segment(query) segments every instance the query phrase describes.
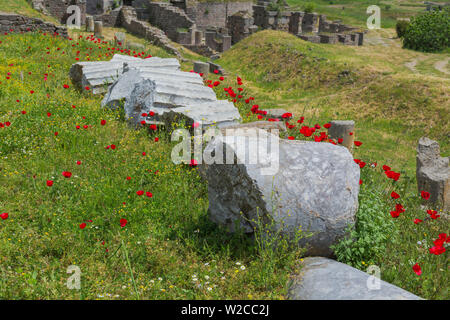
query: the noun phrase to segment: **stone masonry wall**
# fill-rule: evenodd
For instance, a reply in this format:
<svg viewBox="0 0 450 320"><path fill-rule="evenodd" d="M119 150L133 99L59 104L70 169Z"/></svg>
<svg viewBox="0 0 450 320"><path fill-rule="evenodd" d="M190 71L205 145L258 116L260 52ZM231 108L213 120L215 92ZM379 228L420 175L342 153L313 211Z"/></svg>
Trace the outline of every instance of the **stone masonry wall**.
<svg viewBox="0 0 450 320"><path fill-rule="evenodd" d="M169 40L162 30L159 29L150 25L144 21L140 21L137 16L136 10L131 7L124 6L121 11L120 18L121 25L128 31L131 33L144 37L155 45L161 47L170 53L172 53L180 57L181 56L177 49L171 45Z"/></svg>
<svg viewBox="0 0 450 320"><path fill-rule="evenodd" d="M156 2L152 2L148 0L135 0L133 3L133 7L135 7L137 12L138 18L145 21L149 21L153 25L163 30L172 41L179 41L179 32L186 31L191 28L195 28L195 24L186 14L182 9L173 6L168 3Z"/></svg>
<svg viewBox="0 0 450 320"><path fill-rule="evenodd" d="M41 6L43 7L43 11L47 12L58 19L60 23L65 24L67 19L69 15L67 12L67 8L72 5L78 6L81 10L81 23L84 24L86 15L86 1L92 1L90 0L41 0L36 2ZM35 6L34 0L32 5Z"/></svg>
<svg viewBox="0 0 450 320"><path fill-rule="evenodd" d="M35 31L40 30L47 33L52 34L56 33L64 37L68 37L67 29L64 27L56 26L53 24L45 22L39 19L33 18L11 13L6 13L0 12L0 32L20 32Z"/></svg>
<svg viewBox="0 0 450 320"><path fill-rule="evenodd" d="M189 17L194 21L199 28L210 26L225 28L227 24L227 17L229 17L240 11L248 11L252 16L253 12L253 2L250 1L246 2L205 2L189 1L186 5L186 12Z"/></svg>

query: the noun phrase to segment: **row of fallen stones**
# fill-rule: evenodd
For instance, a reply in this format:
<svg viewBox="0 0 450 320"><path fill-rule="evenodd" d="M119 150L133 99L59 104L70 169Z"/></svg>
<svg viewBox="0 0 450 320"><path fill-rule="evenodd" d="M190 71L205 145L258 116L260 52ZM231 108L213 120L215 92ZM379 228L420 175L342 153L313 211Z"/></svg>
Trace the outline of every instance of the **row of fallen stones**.
<svg viewBox="0 0 450 320"><path fill-rule="evenodd" d="M231 102L218 100L213 90L205 85L200 74L180 71L180 65L176 59L149 58L145 60L116 55L110 61L77 63L71 67L70 74L73 82L80 87L89 86L94 94L106 93L101 105L111 108L123 107L127 121L133 124L156 122L168 127L182 119L188 126L199 122L203 127L216 128L215 135L205 148L203 154L205 160L214 160L200 164L201 171L208 181L209 213L211 220L233 232L238 228L251 235L260 227L269 225L271 230L282 234L308 249L309 256L325 256L322 258L306 258L303 273L291 284L289 298L294 299L370 299L374 298L395 299L417 299L419 298L385 282L375 294L366 284L369 275L353 268L326 258L334 255L330 247L346 235L347 226L354 223L358 204L360 169L347 148L331 144L281 139L274 129L283 129L284 123L262 121L243 125L237 108ZM299 227L313 235L300 240L296 238Z"/></svg>

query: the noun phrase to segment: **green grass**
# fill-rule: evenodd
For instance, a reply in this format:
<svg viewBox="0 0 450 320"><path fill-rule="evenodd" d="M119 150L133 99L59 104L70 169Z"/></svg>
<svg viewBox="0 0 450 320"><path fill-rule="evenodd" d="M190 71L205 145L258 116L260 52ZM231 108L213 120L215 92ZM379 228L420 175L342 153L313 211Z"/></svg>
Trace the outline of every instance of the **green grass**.
<svg viewBox="0 0 450 320"><path fill-rule="evenodd" d="M110 45L96 44L82 39L71 41L35 34L0 36L0 123L11 122L9 127L0 128L0 212L9 212L9 219L0 221L0 298L7 299L94 299L100 298L141 299L214 299L283 298L290 273L294 271L297 251L274 251L270 254L258 248L257 243L242 235L228 235L210 221L207 215L207 190L196 170L183 165L174 165L170 159L171 143L163 132L149 133L148 129L130 130L120 114L100 108L101 97L76 91L67 76L78 50L80 59L107 59L113 55L107 49ZM71 265L79 266L82 272L81 291L66 288L67 269ZM153 198L136 195L137 190L152 192ZM61 175L64 170L74 174L69 180ZM119 221L124 218L128 220L126 227L121 228ZM52 188L46 185L47 180L54 180ZM82 222L88 223L85 229L78 228ZM105 126L99 125L102 118L107 121ZM115 150L105 148L113 144L117 146ZM70 89L63 89L64 84L70 85Z"/></svg>
<svg viewBox="0 0 450 320"><path fill-rule="evenodd" d="M303 0L287 0L287 3L295 9L301 10L304 5L308 3L312 3L316 6L314 11L327 16L328 20L341 20L345 23L366 28L366 22L369 16L366 12L367 8L372 5L376 5L380 7L381 11L381 28L393 28L398 18L407 18L425 12L426 7L422 1L416 0L405 1L397 0L338 0L315 0L311 1Z"/></svg>
<svg viewBox="0 0 450 320"><path fill-rule="evenodd" d="M246 94L258 97L261 108L284 108L298 116L305 116L311 124L319 123L323 124L331 119L352 119L356 121L356 137L371 146L361 151L361 156L384 163L389 163L403 169L411 175L415 174L415 150L419 137L426 135L440 143L443 155L450 153L450 146L448 136L450 119L449 112L449 81L446 75L437 78L431 69L424 70L424 74L413 74L402 65L419 54L393 45L387 52L383 46L348 47L341 45L321 45L306 42L287 33L266 30L245 39L226 52L218 62L226 69L245 79ZM446 58L446 54L420 54L432 62ZM348 71L349 76L339 76L344 71Z"/></svg>
<svg viewBox="0 0 450 320"><path fill-rule="evenodd" d="M24 15L35 18L38 18L51 23L57 23L57 19L51 16L45 15L33 9L30 4L27 0L0 0L0 11L8 12L12 12Z"/></svg>

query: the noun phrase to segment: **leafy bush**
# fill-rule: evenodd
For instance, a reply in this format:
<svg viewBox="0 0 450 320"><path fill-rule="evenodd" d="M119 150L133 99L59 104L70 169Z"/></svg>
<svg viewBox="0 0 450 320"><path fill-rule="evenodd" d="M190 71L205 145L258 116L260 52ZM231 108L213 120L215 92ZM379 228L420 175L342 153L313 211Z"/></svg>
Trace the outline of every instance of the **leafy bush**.
<svg viewBox="0 0 450 320"><path fill-rule="evenodd" d="M315 4L310 2L311 3L308 3L304 4L302 8L305 13L312 13L315 9Z"/></svg>
<svg viewBox="0 0 450 320"><path fill-rule="evenodd" d="M404 35L409 25L409 22L404 20L398 20L396 24L396 28L397 36L400 38L402 38Z"/></svg>
<svg viewBox="0 0 450 320"><path fill-rule="evenodd" d="M393 219L387 218L386 213L390 210L388 205L384 199L383 192L376 189L375 183L370 183L370 186L361 186L359 199L360 205L357 214L357 221L354 228L349 229L349 236L341 241L333 247L335 253L338 261L345 263L362 270L366 270L369 265L379 263L379 259L386 251L386 246L395 229ZM369 182L370 178L364 176L363 180Z"/></svg>
<svg viewBox="0 0 450 320"><path fill-rule="evenodd" d="M450 9L439 11L434 11L423 14L413 18L403 37L403 45L405 48L427 52L435 52L443 50L449 46L450 30Z"/></svg>

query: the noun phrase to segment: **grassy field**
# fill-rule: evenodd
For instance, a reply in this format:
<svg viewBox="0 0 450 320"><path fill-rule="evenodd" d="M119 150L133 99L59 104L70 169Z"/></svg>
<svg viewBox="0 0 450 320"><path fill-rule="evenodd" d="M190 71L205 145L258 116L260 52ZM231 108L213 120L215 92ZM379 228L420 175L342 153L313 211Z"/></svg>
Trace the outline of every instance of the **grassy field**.
<svg viewBox="0 0 450 320"><path fill-rule="evenodd" d="M313 4L315 9L314 11L327 16L328 20L341 20L345 23L366 28L366 22L369 16L366 12L367 8L372 5L376 5L380 7L381 11L381 28L394 28L398 18L410 18L410 17L426 11L426 5L423 4L423 1L417 0L330 0L287 0L288 5L296 9L301 10L305 4Z"/></svg>
<svg viewBox="0 0 450 320"><path fill-rule="evenodd" d="M8 219L0 221L0 297L20 299L77 299L118 298L122 299L217 298L243 299L254 298L283 298L288 277L295 267L297 251L267 253L243 235L228 236L209 221L206 212L208 204L205 184L201 181L195 169L173 164L170 159L171 144L162 132L151 132L147 129L133 131L120 119L122 115L99 108L101 97L95 97L88 92L80 93L72 87L67 71L78 56L83 61L111 58L112 54L107 45L81 39L70 41L37 34L0 36L0 122L11 124L0 128L0 211L9 213ZM68 277L65 270L71 265L80 266L82 274L82 291L70 290L64 285ZM152 193L152 197L136 195L139 190ZM61 174L68 170L74 175L67 179ZM121 228L120 219L126 219L128 224ZM88 224L84 230L79 227L82 223ZM47 186L47 180L53 181L53 186Z"/></svg>
<svg viewBox="0 0 450 320"><path fill-rule="evenodd" d="M449 138L450 124L449 86L450 77L433 69L432 65L436 60L448 58L447 54L425 54L402 49L398 40L391 39L389 29L380 33L372 33L368 36L384 39L389 46L379 45L370 45L359 47L353 47L338 45L321 45L305 42L288 33L272 31L263 31L242 41L226 52L218 62L233 73L246 79L246 85L251 94L260 98L262 108L284 108L298 116L303 116L321 124L331 119L352 119L356 121L356 136L371 145L370 149L361 150L359 155L371 160L393 164L411 175L415 174L415 149L419 138L425 135L439 141L443 154L448 154L450 150ZM421 59L420 72L414 73L403 64L417 58Z"/></svg>
<svg viewBox="0 0 450 320"><path fill-rule="evenodd" d="M298 272L297 264L303 249L280 246L276 249L260 246L261 235L257 234L256 241L240 234L229 235L208 220L207 186L193 167L173 164L169 157L173 145L165 132L146 129L133 130L124 122L122 113L101 109L100 102L102 98L74 88L68 76L69 66L78 61L108 60L114 53L111 44L94 42L84 32L73 32L71 41L40 34L0 35L0 132L0 214L7 212L8 218L0 220L0 299L284 299L290 275ZM237 97L236 105L247 122L258 118L249 111L254 103L262 108L282 107L294 113L294 128L285 135L305 140L298 130L297 118L305 116L304 125L324 124L333 119L354 119L356 124L355 136L364 144L354 150L354 157L363 161L357 226L352 237L336 247L339 259L364 271L371 263L380 266L383 279L427 299L449 299L448 288L449 277L448 252L440 255L429 254L429 249L441 233L450 234L449 225L440 208L427 205L417 194L415 182L415 148L419 137L426 135L439 141L443 155L449 155L449 76L433 68L435 63L447 58L448 54L424 54L403 49L390 28L367 34L367 46L318 45L306 42L286 33L271 31L260 32L236 45L218 61L229 73L223 80L212 74L210 80L220 82L215 88L219 97L228 98L223 89L231 86L237 91L236 76L243 77L242 98ZM81 290L69 290L66 285L67 267L75 265L82 269ZM129 40L145 44L147 49L141 56L149 54L166 57L171 55L141 39L127 35ZM388 165L401 174L398 182L386 178L382 165ZM397 204L402 204L407 211L393 219L390 214ZM200 60L198 55L180 47L185 59ZM112 39L114 32L123 30L105 28L106 41ZM425 212L434 208L442 217L433 219ZM411 267L417 262L423 273L417 276ZM417 59L415 72L404 64ZM191 70L192 64L184 61L182 70ZM390 197L393 190L401 195L396 201ZM65 170L73 173L69 179L61 175Z"/></svg>

